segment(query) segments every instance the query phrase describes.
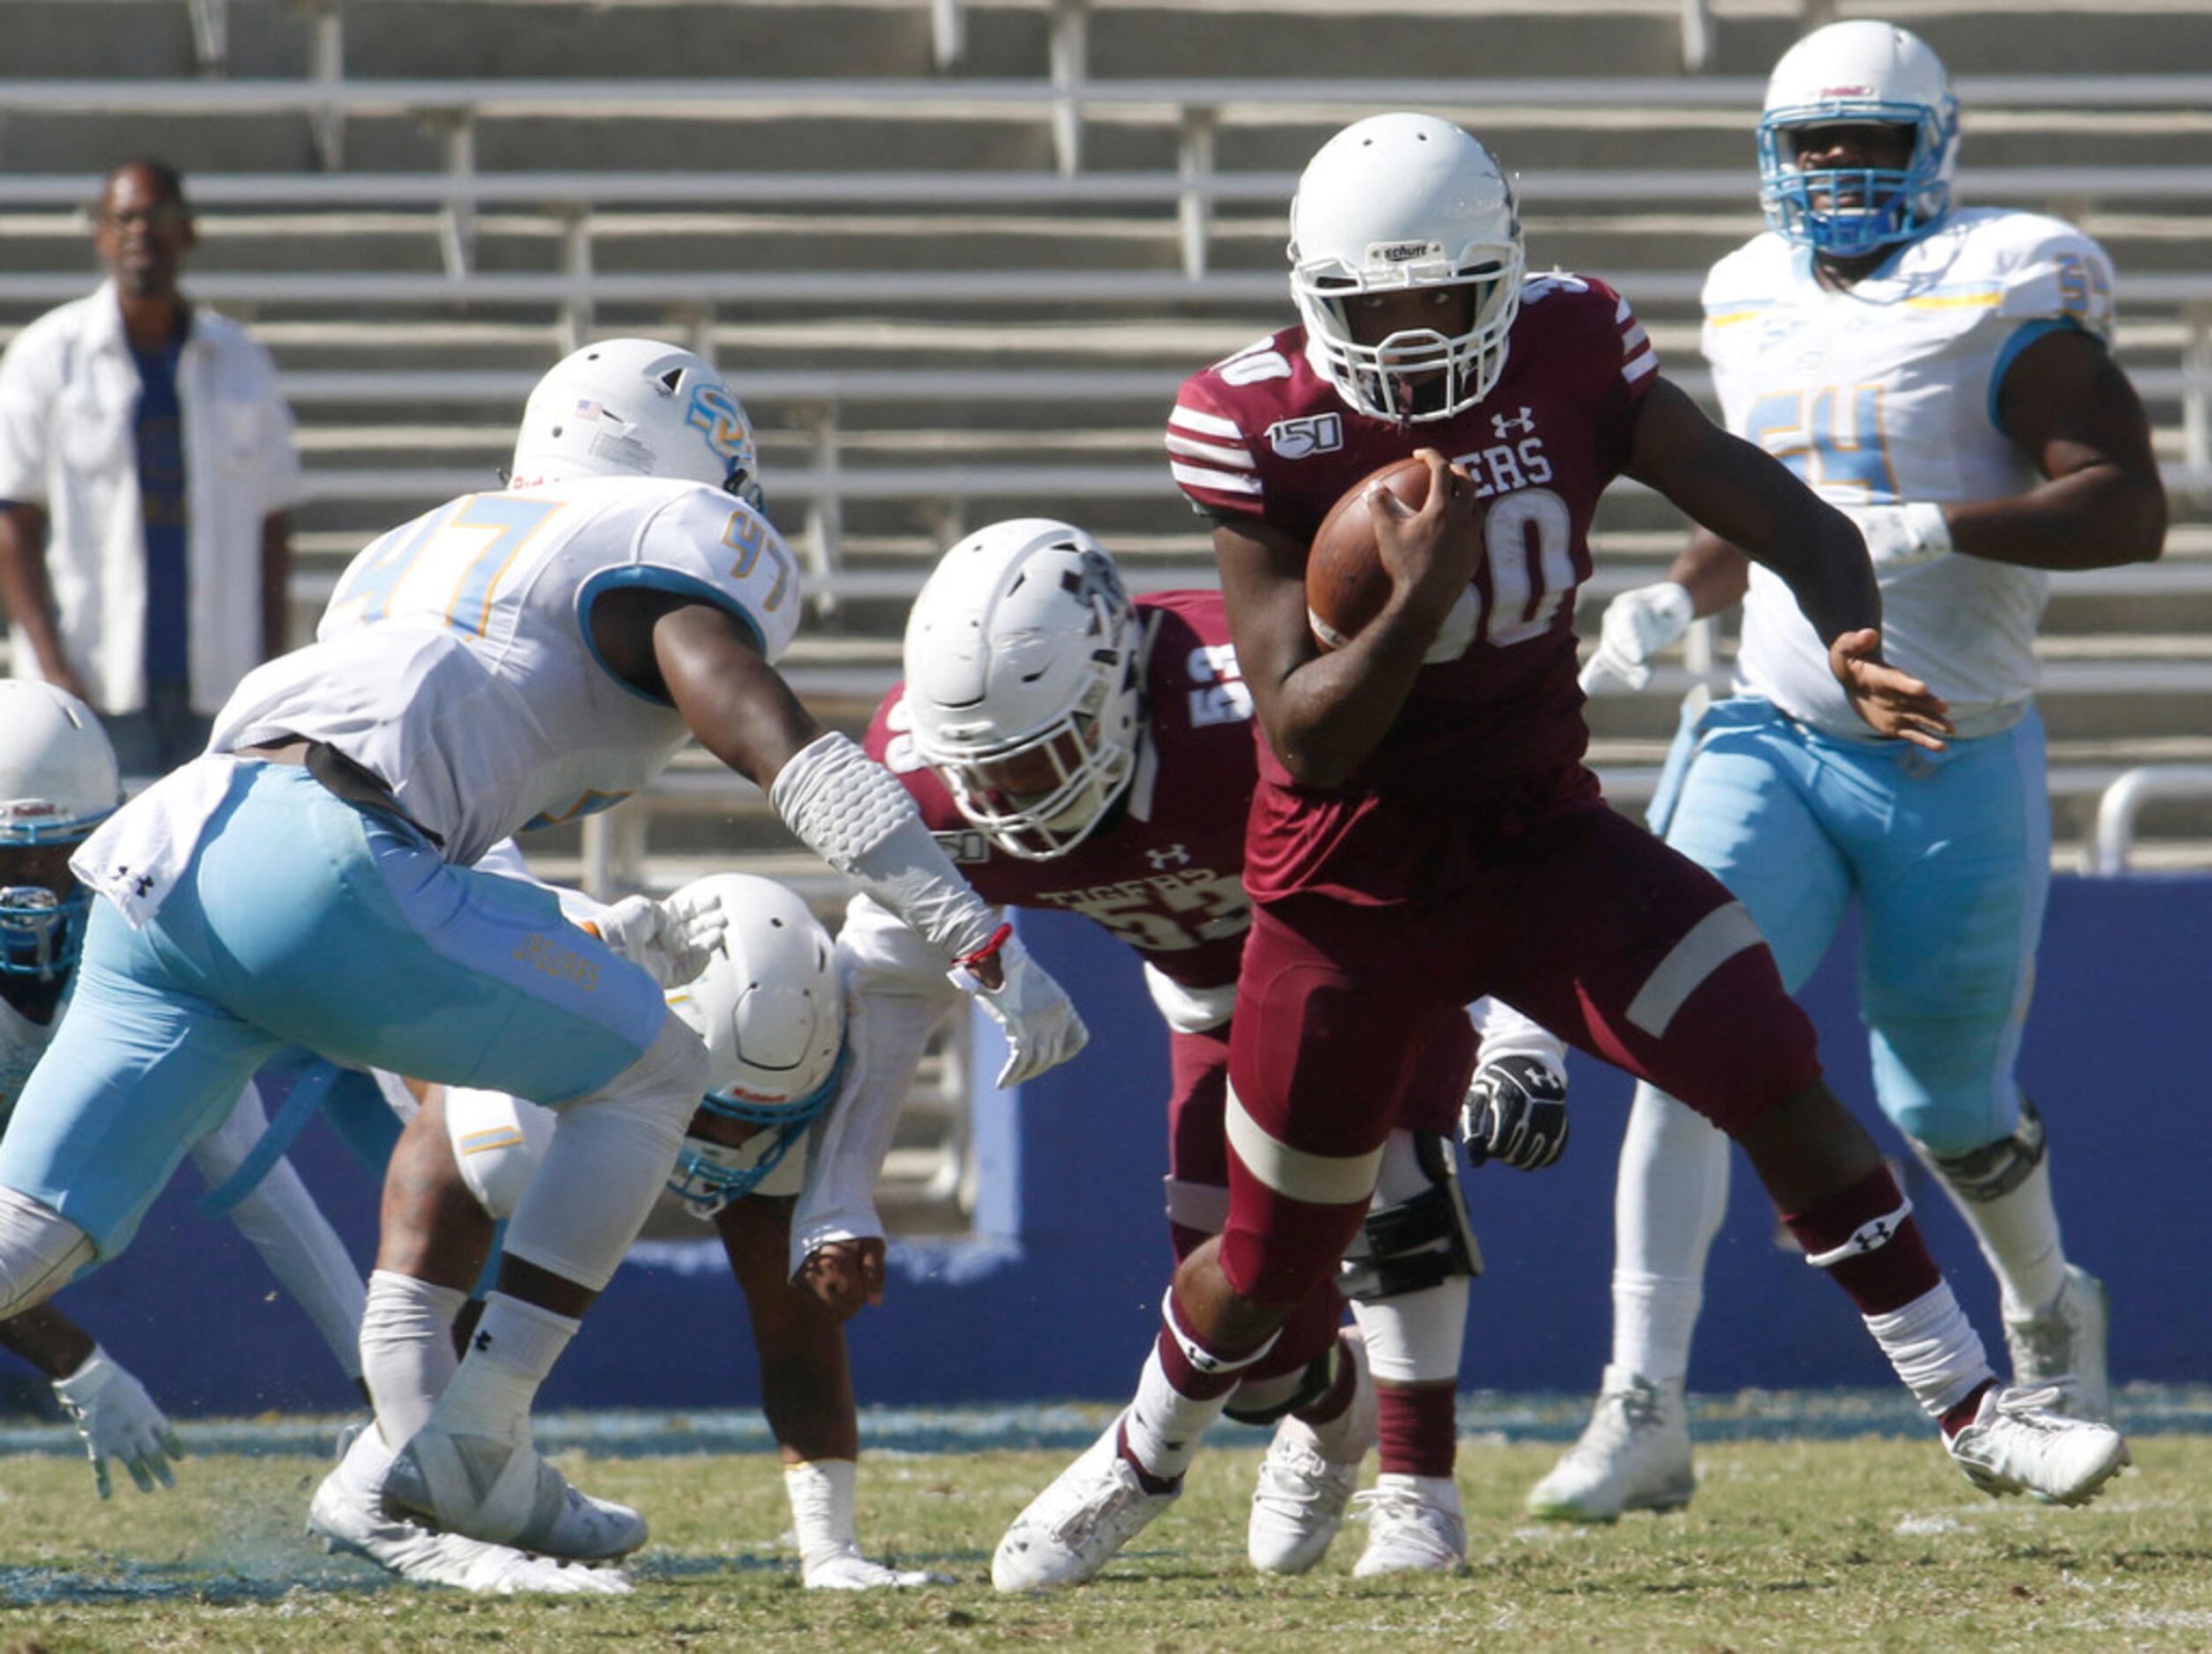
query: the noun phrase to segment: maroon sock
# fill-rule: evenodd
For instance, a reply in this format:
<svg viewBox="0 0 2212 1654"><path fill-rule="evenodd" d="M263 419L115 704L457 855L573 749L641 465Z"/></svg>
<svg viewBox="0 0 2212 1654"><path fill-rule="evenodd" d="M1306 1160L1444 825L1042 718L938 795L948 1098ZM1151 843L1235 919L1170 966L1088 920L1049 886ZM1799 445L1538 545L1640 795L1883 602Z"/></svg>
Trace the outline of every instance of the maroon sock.
<svg viewBox="0 0 2212 1654"><path fill-rule="evenodd" d="M1939 1424L1946 1439L1951 1439L1975 1419L1983 1396L1997 1385L1998 1380L1993 1377L1978 1386L1964 1399L1942 1415Z"/></svg>
<svg viewBox="0 0 2212 1654"><path fill-rule="evenodd" d="M1140 1485L1147 1494L1158 1495L1173 1493L1180 1485L1183 1479L1180 1475L1165 1478L1149 1473L1130 1451L1127 1438L1127 1429L1125 1422L1116 1432L1116 1454L1129 1466Z"/></svg>
<svg viewBox="0 0 2212 1654"><path fill-rule="evenodd" d="M1911 1215L1891 1221L1905 1201L1887 1166L1878 1166L1855 1184L1807 1212L1784 1215L1784 1220L1809 1259L1844 1251L1844 1255L1824 1267L1865 1316L1886 1314L1902 1308L1940 1284L1942 1277Z"/></svg>
<svg viewBox="0 0 2212 1654"><path fill-rule="evenodd" d="M1423 1383L1407 1385L1379 1384L1379 1467L1381 1473L1448 1478L1454 1473L1456 1446L1456 1386L1448 1383Z"/></svg>

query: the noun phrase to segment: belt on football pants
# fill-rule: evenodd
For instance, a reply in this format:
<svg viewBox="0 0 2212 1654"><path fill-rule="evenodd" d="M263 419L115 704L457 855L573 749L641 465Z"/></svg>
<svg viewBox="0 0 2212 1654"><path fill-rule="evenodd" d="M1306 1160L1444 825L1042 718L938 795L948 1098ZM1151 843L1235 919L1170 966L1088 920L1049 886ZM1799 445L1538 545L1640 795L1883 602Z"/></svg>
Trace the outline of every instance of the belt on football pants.
<svg viewBox="0 0 2212 1654"><path fill-rule="evenodd" d="M417 821L400 804L389 786L370 771L326 742L284 735L269 742L238 750L234 756L305 767L309 775L335 797L355 807L393 816L442 850L444 838Z"/></svg>

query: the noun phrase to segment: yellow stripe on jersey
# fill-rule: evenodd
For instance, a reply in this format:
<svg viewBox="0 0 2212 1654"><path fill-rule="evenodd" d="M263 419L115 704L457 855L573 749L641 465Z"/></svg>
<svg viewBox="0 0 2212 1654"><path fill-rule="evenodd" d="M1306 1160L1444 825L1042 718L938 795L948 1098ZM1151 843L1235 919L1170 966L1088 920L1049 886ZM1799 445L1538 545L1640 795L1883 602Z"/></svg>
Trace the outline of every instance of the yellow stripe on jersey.
<svg viewBox="0 0 2212 1654"><path fill-rule="evenodd" d="M1953 294L1935 294L1908 299L1905 302L1908 308L1937 310L1972 307L1992 307L2001 305L2003 295L2000 289L1986 289L1975 292Z"/></svg>

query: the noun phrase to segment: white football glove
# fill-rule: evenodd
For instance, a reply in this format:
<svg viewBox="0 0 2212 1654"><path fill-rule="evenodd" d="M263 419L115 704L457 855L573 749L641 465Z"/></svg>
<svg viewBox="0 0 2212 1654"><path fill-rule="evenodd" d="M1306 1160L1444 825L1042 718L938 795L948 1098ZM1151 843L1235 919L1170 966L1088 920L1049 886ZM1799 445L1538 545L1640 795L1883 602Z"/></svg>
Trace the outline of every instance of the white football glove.
<svg viewBox="0 0 2212 1654"><path fill-rule="evenodd" d="M157 1481L166 1488L175 1486L169 1461L182 1457L184 1451L172 1426L137 1379L97 1347L76 1372L53 1382L54 1391L85 1442L100 1499L111 1497L112 1488L107 1461L111 1456L121 1462L142 1493L152 1493Z"/></svg>
<svg viewBox="0 0 2212 1654"><path fill-rule="evenodd" d="M1622 593L1609 604L1602 617L1599 646L1581 671L1579 683L1586 694L1606 692L1616 687L1631 691L1642 690L1651 678L1650 656L1682 639L1694 618L1694 603L1689 590L1676 582L1662 581Z"/></svg>
<svg viewBox="0 0 2212 1654"><path fill-rule="evenodd" d="M1928 501L1903 504L1839 508L1859 528L1869 558L1878 572L1912 567L1953 549L1950 532L1941 506Z"/></svg>
<svg viewBox="0 0 2212 1654"><path fill-rule="evenodd" d="M614 953L642 967L663 990L689 983L705 971L727 927L728 919L716 893L684 890L662 901L634 895L621 899L588 923Z"/></svg>
<svg viewBox="0 0 2212 1654"><path fill-rule="evenodd" d="M995 1083L1002 1089L1034 1078L1078 1053L1090 1037L1084 1022L1059 983L1032 960L1017 936L1009 934L995 951L1002 974L1002 986L991 991L963 966L950 973L956 985L975 995L1004 1031L1010 1052Z"/></svg>

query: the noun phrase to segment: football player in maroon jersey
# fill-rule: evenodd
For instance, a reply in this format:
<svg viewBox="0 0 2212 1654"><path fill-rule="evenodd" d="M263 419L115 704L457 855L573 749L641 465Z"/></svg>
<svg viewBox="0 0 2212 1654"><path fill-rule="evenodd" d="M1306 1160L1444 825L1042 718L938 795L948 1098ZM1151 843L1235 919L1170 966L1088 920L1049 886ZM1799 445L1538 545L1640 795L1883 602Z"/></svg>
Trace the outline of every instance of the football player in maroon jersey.
<svg viewBox="0 0 2212 1654"><path fill-rule="evenodd" d="M1217 592L1176 591L1130 601L1108 553L1090 535L1062 522L1025 518L988 526L948 550L915 602L906 638L906 681L885 699L867 735L867 749L897 774L965 875L994 905L1082 913L1136 951L1170 1035L1168 1218L1179 1258L1219 1231L1228 1208L1224 1104L1236 977L1251 913L1240 878L1255 763L1250 713ZM1227 1409L1242 1421L1278 1424L1253 1502L1247 1554L1263 1572L1301 1573L1321 1560L1339 1526L1380 1417L1383 1487L1452 1490L1456 1381L1474 1252L1454 1172L1450 1135L1468 1086L1475 1042L1465 1015L1440 1020L1383 1157L1380 1200L1350 1244L1355 1260L1343 1279L1365 1336L1338 1336L1344 1306L1332 1270L1310 1283L1276 1346L1245 1371ZM908 929L872 902L855 901L840 939L849 985L867 1030L868 1104L855 1097L826 1128L841 1138L897 1110L929 1026L958 997ZM1510 1163L1533 1167L1557 1156L1565 1116L1558 1042L1499 1007L1485 1026L1483 1089L1528 1088L1523 1114L1549 1109L1551 1122L1519 1146L1507 1142L1502 1119L1482 1140ZM1378 1500L1362 1571L1458 1567L1464 1549L1455 1495L1435 1523L1395 1521L1397 1501ZM840 1244L880 1233L862 1188L802 1207L797 1252L835 1263Z"/></svg>
<svg viewBox="0 0 2212 1654"><path fill-rule="evenodd" d="M1133 1404L1007 1531L993 1563L1002 1591L1084 1582L1174 1498L1206 1421L1358 1226L1410 1063L1433 1028L1470 998L1496 992L1587 1050L1657 1083L1737 1138L1808 1257L1844 1288L1971 1480L1994 1493L2029 1489L2068 1503L2090 1498L2127 1459L2120 1436L2001 1389L1870 1138L1821 1082L1813 1035L1745 912L1716 882L1605 805L1587 769L1572 614L1599 495L1619 475L1643 482L1787 582L1873 738L1940 748L1949 727L1942 700L1882 661L1879 593L1857 531L1758 448L1723 433L1668 380L1626 301L1594 279L1528 277L1513 190L1483 145L1440 119L1399 114L1355 122L1310 162L1291 209L1291 285L1302 322L1191 378L1171 419L1167 440L1178 482L1210 514L1232 631L1263 737L1244 874L1255 909L1230 1056L1228 1224L1180 1265ZM1422 452L1432 487L1417 513L1373 501L1393 594L1379 617L1339 650L1323 653L1309 631L1302 583L1306 545L1328 506L1377 464Z"/></svg>

